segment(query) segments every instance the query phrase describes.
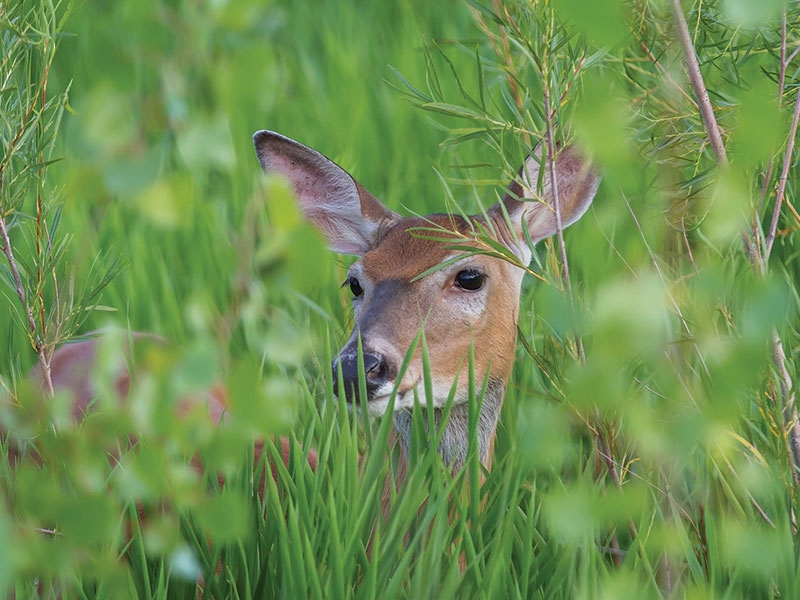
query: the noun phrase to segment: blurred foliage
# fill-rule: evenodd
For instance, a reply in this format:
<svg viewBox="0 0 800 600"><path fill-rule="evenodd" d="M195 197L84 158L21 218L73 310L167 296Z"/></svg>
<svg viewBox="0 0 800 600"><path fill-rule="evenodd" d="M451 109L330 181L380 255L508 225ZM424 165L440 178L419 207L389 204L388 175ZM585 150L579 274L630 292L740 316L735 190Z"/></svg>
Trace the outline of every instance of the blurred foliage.
<svg viewBox="0 0 800 600"><path fill-rule="evenodd" d="M23 377L36 360L12 286L0 298L0 377L18 406L3 410L2 456L19 445L22 461L0 460L0 587L23 597L195 597L197 574L204 575L207 597L669 597L797 597L800 584L795 516L800 498L772 343L779 334L796 395L799 372L797 166L792 155L774 249L762 274L742 250L742 229L762 248L772 217L797 89L797 59L788 65L780 98L781 2L687 1L683 7L732 167L718 170L686 75L668 3L647 0L342 3L333 1L155 0L80 3L56 33L67 6L53 7L55 19L24 37L19 16L53 5L21 0L0 5L3 58L23 49L34 58L3 71L1 141L7 158L18 114L42 83L35 76L50 59L45 110L35 112L41 130L7 168L34 175L17 194L1 197L22 262L51 265L35 244L37 197L53 208L46 223L65 237L58 280L80 289L107 282L101 302L80 303L80 333L111 325L97 368L98 409L78 424L71 418L69 397L43 398ZM298 217L285 182L261 177L250 136L261 127L282 131L338 161L393 209L405 212L475 212L496 201L545 130L544 87L551 98L556 141L581 143L605 169L593 210L565 234L576 305L572 310L551 240L537 247L532 267L545 281L527 277L521 301L518 356L501 418L493 468L471 504L465 474L447 475L434 451L422 451L386 523L379 520L389 420L367 424L334 399L328 364L350 326L345 298L338 288L349 258L328 256L318 236ZM112 386L130 330L158 332L174 344L139 343L127 359L138 379L126 403ZM222 381L231 393L227 426L213 428L202 406L180 413L181 400L202 395ZM289 433L293 456L287 470L269 438L262 458L252 461L253 442L273 433ZM790 3L786 17L788 56L798 47L800 12ZM321 451L316 474L304 462L311 446ZM188 464L195 453L207 464L203 477ZM607 457L617 464L619 486L606 473ZM105 277L117 257L127 266L113 278ZM360 471L357 456L368 444L371 458ZM38 176L43 153L58 161ZM267 470L264 503L255 493ZM42 287L42 304L51 306L53 291Z"/></svg>

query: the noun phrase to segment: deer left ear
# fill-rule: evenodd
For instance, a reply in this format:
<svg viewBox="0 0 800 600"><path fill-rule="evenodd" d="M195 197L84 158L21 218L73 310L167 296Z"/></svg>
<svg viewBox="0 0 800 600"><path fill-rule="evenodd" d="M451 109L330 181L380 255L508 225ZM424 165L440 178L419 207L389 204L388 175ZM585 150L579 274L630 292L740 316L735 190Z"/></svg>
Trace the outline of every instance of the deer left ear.
<svg viewBox="0 0 800 600"><path fill-rule="evenodd" d="M504 206L520 244L510 242L513 251L527 264L531 257L523 228L526 228L532 242L535 243L557 233L555 197L549 165L543 158L543 144L539 144L520 169L518 179L512 182L508 191L500 202L489 209L489 216L496 221L505 222ZM555 158L555 176L562 230L577 221L588 209L598 189L601 179L601 172L573 146L560 149Z"/></svg>
<svg viewBox="0 0 800 600"><path fill-rule="evenodd" d="M263 130L255 133L253 138L257 156L265 173L279 173L288 178L293 188L302 212L325 236L332 251L352 255L363 255L377 245L382 231L399 216L381 203L365 189L346 171L317 151L279 133Z"/></svg>

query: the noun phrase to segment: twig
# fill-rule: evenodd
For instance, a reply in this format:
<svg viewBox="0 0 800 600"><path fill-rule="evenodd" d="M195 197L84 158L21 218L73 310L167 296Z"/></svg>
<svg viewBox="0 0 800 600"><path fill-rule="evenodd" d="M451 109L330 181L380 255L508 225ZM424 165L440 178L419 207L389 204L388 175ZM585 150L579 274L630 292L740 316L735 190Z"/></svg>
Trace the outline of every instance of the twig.
<svg viewBox="0 0 800 600"><path fill-rule="evenodd" d="M43 292L41 282L41 259L40 246L42 223L42 210L41 183L37 195L37 286L41 308L42 335L38 335L31 305L28 301L20 276L7 230L6 215L0 205L0 237L2 237L2 251L8 262L15 288L25 313L30 334L30 339L41 365L45 393L52 398L53 392L50 364L50 357L43 339L46 335L46 324ZM36 92L8 149L0 165L0 193L2 193L5 182L5 168L12 158L15 149L39 100L40 92L42 112L46 109L46 89L48 76L52 61L52 51L49 60L46 60L40 88ZM45 38L43 53L47 59L48 41ZM43 167L40 165L39 176L41 181ZM40 155L40 163L44 163L43 151Z"/></svg>
<svg viewBox="0 0 800 600"><path fill-rule="evenodd" d="M9 264L16 291L26 313L29 328L32 335L36 336L36 327L31 310L28 305L24 288L21 280L11 244L7 231L5 216L0 215L0 236L2 236L4 253ZM37 335L36 342L36 350L39 351L40 341Z"/></svg>
<svg viewBox="0 0 800 600"><path fill-rule="evenodd" d="M473 12L477 19L480 27L489 40L494 51L499 60L504 60L506 64L508 82L511 93L520 114L522 114L524 106L515 77L516 73L505 29L502 25L498 26L503 48L502 52L498 45L493 34L478 10L473 9ZM530 134L527 132L523 132L523 138L527 146L531 146ZM500 7L498 0L494 0L494 10L499 12Z"/></svg>
<svg viewBox="0 0 800 600"><path fill-rule="evenodd" d="M42 224L42 199L44 152L42 148L40 155L39 181L37 185L36 224L37 285L40 308L41 330L43 339L47 337L46 328L44 293L42 283L42 259L41 246ZM46 91L48 70L45 70L42 83L42 94L41 107L43 113L46 105ZM47 55L48 41L45 38L43 54Z"/></svg>
<svg viewBox="0 0 800 600"><path fill-rule="evenodd" d="M742 486L751 504L768 526L769 525L772 529L776 529L776 526L756 500L747 487L742 482ZM741 479L728 459L723 455L723 459L731 473L735 478L741 482Z"/></svg>
<svg viewBox="0 0 800 600"><path fill-rule="evenodd" d="M49 396L53 396L53 389L50 371L50 363L42 341L37 332L31 308L27 300L26 294L21 279L8 234L5 215L0 215L0 237L2 237L3 247L5 256L9 265L16 291L26 315L32 341L36 352L42 365L43 380L45 385L45 391Z"/></svg>
<svg viewBox="0 0 800 600"><path fill-rule="evenodd" d="M766 241L765 254L763 258L764 265L765 267L771 252L774 241L781 208L793 152L800 114L800 92L797 97L786 150L772 217L769 230Z"/></svg>
<svg viewBox="0 0 800 600"><path fill-rule="evenodd" d="M600 551L611 555L615 558L623 559L627 556L627 551L622 550L617 547L610 546L606 546L598 544L597 547ZM623 560L619 560L619 564L621 564Z"/></svg>
<svg viewBox="0 0 800 600"><path fill-rule="evenodd" d="M672 0L672 8L677 34L682 47L688 76L694 90L708 138L714 152L718 164L725 167L729 165L726 151L702 75L694 48L680 4L680 0ZM743 244L752 264L761 264L760 250L757 244L752 244L746 234L742 233Z"/></svg>
<svg viewBox="0 0 800 600"><path fill-rule="evenodd" d="M25 130L26 125L34 110L38 101L38 97L39 91L37 91L23 119L19 129L13 139L5 156L0 164L0 175L4 175L4 170L8 162L11 158L15 149L15 147ZM45 68L43 76L45 81L49 72L50 66L51 63L48 63Z"/></svg>
<svg viewBox="0 0 800 600"><path fill-rule="evenodd" d="M559 98L559 104L563 103L568 93L577 77L577 75L582 67L586 57L584 53L579 60L577 66L573 69L572 77L567 83ZM554 107L549 118L554 119L557 107Z"/></svg>
<svg viewBox="0 0 800 600"><path fill-rule="evenodd" d="M782 97L785 84L785 76L788 63L786 56L786 45L787 41L786 24L786 11L785 6L782 11L781 28L781 42L780 55L778 95L778 105L780 109L782 102Z"/></svg>
<svg viewBox="0 0 800 600"><path fill-rule="evenodd" d="M684 16L680 6L680 0L672 0L672 7L677 33L682 46L688 75L696 96L707 134L718 163L724 166L728 166L728 159L717 122L711 105L706 87L703 80L699 65Z"/></svg>
<svg viewBox="0 0 800 600"><path fill-rule="evenodd" d="M558 247L561 266L561 274L568 293L571 307L574 311L574 299L570 279L569 268L563 235L563 225L556 172L552 117L550 109L548 72L546 66L547 56L542 59L545 67L542 73L543 83L543 96L546 131L546 137L548 174L553 198L553 205L555 216ZM582 344L578 343L581 360L585 360L583 353Z"/></svg>
<svg viewBox="0 0 800 600"><path fill-rule="evenodd" d="M789 56L786 60L787 64L791 62L791 60L797 56L798 52L800 52L800 46L799 46L795 48L795 49Z"/></svg>
<svg viewBox="0 0 800 600"><path fill-rule="evenodd" d="M788 58L786 58L786 45L787 41L786 26L786 12L785 7L782 12L781 31L781 45L780 54L779 77L777 102L779 111L782 107L785 84L785 77L788 66L796 55L800 47L796 48ZM759 205L758 215L760 214L763 207L774 166L771 160L765 174Z"/></svg>
<svg viewBox="0 0 800 600"><path fill-rule="evenodd" d="M798 413L796 405L792 379L786 366L786 358L782 342L776 330L773 328L773 350L774 360L779 372L779 378L782 398L784 422L789 426L788 436L795 467L800 466L800 428L798 424ZM793 469L794 480L798 477L795 469Z"/></svg>

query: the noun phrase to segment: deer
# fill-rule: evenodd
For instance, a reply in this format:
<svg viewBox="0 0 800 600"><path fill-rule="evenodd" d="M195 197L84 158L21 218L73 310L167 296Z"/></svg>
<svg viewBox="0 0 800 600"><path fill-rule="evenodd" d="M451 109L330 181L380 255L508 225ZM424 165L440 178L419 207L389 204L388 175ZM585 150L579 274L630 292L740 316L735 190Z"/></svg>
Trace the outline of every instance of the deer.
<svg viewBox="0 0 800 600"><path fill-rule="evenodd" d="M588 209L602 180L599 170L575 146L562 147L552 163L545 158L541 143L527 158L503 198L483 214L467 217L443 214L403 217L386 207L341 167L315 150L281 134L263 129L253 135L256 152L264 173L283 175L290 182L303 215L322 232L331 251L360 257L349 269L344 285L351 292L355 327L332 364L334 389L343 388L353 406L364 402L371 416L383 417L395 392L392 418L393 433L400 446L397 480L408 470L413 408L416 397L422 410L433 409L437 429L454 383L456 389L437 451L446 465L455 470L465 463L468 446L468 382L466 357L472 346L475 380L488 382L477 420L478 456L485 469L490 470L499 415L515 358L521 283L532 254L527 240L535 244L576 222ZM433 226L469 237L477 225L489 232L519 260L517 265L498 257L453 251L448 245L423 234ZM416 350L403 376L398 381L398 368L422 325L429 350L433 398L426 398L421 351ZM358 369L360 339L367 398L359 398Z"/></svg>
<svg viewBox="0 0 800 600"><path fill-rule="evenodd" d="M437 428L443 427L437 451L445 465L454 470L465 464L468 450L468 398L467 355L472 348L475 380L488 382L477 420L478 458L486 470L490 472L499 417L515 359L517 326L522 282L534 245L578 221L587 211L599 187L602 175L594 163L573 145L560 148L551 162L540 144L527 157L502 199L481 214L467 217L445 214L403 217L385 206L341 167L316 150L274 131L260 130L253 137L256 155L264 173L288 179L302 215L321 232L331 252L359 257L349 268L344 285L352 296L354 329L331 364L335 390L343 390L351 407L365 406L372 417L384 417L391 404L392 436L400 448L395 484L399 488L408 472L413 409L432 410ZM99 345L96 338L62 346L52 355L51 374L53 386L72 391L76 420L89 406L94 393L89 381ZM516 264L490 254L455 252L445 243L417 233L432 225L469 239L476 226L488 232L517 258ZM432 397L426 398L421 351L417 348L400 378L400 365L423 324L430 358ZM212 422L220 423L227 408L225 389L213 389L204 397ZM131 384L129 375L123 367L115 384L123 397ZM366 398L359 397L359 357L364 366ZM381 504L386 517L392 479L388 476ZM283 462L289 463L289 441L279 439ZM316 469L317 454L309 448L308 463ZM41 385L41 372L35 369L30 377ZM451 404L447 420L443 423L443 411L449 399ZM264 445L256 445L257 460ZM134 339L152 336L135 334Z"/></svg>

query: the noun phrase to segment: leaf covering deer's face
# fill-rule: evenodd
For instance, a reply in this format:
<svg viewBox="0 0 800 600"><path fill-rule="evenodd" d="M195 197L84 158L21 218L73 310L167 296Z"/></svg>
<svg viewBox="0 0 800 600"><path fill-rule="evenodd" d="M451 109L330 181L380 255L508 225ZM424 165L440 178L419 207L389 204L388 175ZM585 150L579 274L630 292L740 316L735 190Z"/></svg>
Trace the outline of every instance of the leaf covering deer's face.
<svg viewBox="0 0 800 600"><path fill-rule="evenodd" d="M303 213L326 237L333 251L362 257L350 267L345 285L353 294L355 329L333 364L335 382L340 368L345 391L358 396L358 336L362 343L369 411L376 416L385 413L394 386L398 389L394 410L413 407L415 390L423 407L429 399L435 407L444 406L455 383L454 404L466 402L468 393L468 355L473 347L476 381L506 381L511 371L515 351L520 285L525 270L501 258L454 249L453 245L479 247L473 240L475 230L487 232L526 265L531 256L526 237L535 243L557 232L549 167L540 179L539 150L529 157L504 199L484 215L466 218L449 215L404 218L386 208L340 167L316 151L279 134L261 130L254 135L256 151L264 172L280 173L290 180ZM571 147L559 152L554 167L563 228L576 221L586 211L599 185L600 175ZM433 398L425 398L422 352L419 344L401 381L396 381L403 358L423 325L430 358ZM535 191L541 178L541 192Z"/></svg>

